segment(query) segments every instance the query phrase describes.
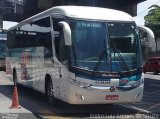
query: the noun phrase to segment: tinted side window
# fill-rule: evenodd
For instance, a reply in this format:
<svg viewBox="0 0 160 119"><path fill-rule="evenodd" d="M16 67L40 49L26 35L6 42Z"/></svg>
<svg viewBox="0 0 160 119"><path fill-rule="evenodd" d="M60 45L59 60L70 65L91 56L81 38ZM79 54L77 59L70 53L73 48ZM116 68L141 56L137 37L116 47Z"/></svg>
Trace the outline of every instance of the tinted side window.
<svg viewBox="0 0 160 119"><path fill-rule="evenodd" d="M43 46L49 48L49 49L52 48L51 36L51 32L50 21L49 17L42 19L38 21L32 22L34 23L26 24L24 25L12 30L8 32L8 39L7 44L9 48L17 48L30 47L34 47Z"/></svg>

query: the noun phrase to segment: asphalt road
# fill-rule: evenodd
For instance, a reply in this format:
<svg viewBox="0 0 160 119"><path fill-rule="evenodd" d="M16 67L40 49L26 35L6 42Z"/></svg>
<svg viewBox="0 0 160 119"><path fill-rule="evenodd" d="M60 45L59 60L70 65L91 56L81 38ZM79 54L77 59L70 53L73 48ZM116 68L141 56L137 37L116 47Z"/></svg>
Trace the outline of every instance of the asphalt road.
<svg viewBox="0 0 160 119"><path fill-rule="evenodd" d="M22 86L18 86L19 95L19 99L20 105L31 112L34 116L34 118L43 119L49 118L50 119L57 118L61 119L66 118L118 118L122 119L127 118L159 118L160 110L160 75L152 75L151 73L145 75L145 82L144 95L143 99L140 103L128 104L119 104L99 105L70 105L65 103L58 100L57 100L52 104L48 104L46 100L45 95ZM12 85L0 85L0 93L6 96L11 99L12 99L13 87ZM20 114L22 115L26 115L26 118L28 114Z"/></svg>
<svg viewBox="0 0 160 119"><path fill-rule="evenodd" d="M149 73L145 74L145 82L144 93L143 100L139 103L135 104L137 103L133 104L136 106L144 109L154 113L159 113L160 115L160 74L156 75L153 75L153 73Z"/></svg>

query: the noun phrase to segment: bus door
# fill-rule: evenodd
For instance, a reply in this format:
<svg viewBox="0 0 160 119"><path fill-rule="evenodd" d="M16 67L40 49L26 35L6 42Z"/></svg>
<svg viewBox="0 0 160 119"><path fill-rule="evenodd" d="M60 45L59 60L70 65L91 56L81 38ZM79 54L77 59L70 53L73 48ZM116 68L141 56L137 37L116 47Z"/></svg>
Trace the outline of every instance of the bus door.
<svg viewBox="0 0 160 119"><path fill-rule="evenodd" d="M59 92L60 98L64 99L65 101L65 97L66 99L68 94L66 93L68 92L67 89L68 85L67 87L68 72L67 68L62 64L60 64L60 68L59 72L60 76L59 81L59 87L60 85Z"/></svg>
<svg viewBox="0 0 160 119"><path fill-rule="evenodd" d="M66 47L64 39L63 30L60 34L59 47L59 56L58 58L60 62L59 68L61 69L59 70L60 76L59 82L60 90L60 96L62 99L66 99L64 98L67 97L67 91L68 93L67 89L68 85L67 87L68 82L67 84L68 75L69 71L68 73L68 58L69 60L68 55L68 50L69 50L67 46Z"/></svg>
<svg viewBox="0 0 160 119"><path fill-rule="evenodd" d="M51 23L53 23L52 25L54 33L53 31L52 35L54 38L55 53L58 60L59 66L58 64L59 70L59 77L58 81L59 93L60 98L64 99L65 96L66 98L66 79L67 79L66 77L68 72L67 68L68 66L68 62L67 51L64 41L63 29L59 24L60 21L65 21L65 17L62 15L58 14L54 14L51 19ZM56 64L56 59L55 62ZM53 49L54 51L54 48Z"/></svg>

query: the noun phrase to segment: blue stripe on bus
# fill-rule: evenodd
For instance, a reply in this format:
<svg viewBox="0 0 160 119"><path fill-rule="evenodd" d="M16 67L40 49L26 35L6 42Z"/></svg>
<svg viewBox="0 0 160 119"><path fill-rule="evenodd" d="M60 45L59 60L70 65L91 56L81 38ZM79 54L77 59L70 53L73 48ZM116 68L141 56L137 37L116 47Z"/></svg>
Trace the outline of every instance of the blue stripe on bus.
<svg viewBox="0 0 160 119"><path fill-rule="evenodd" d="M105 81L110 81L111 79L115 79L113 78L106 78L100 77L102 78L98 77L95 77L87 76L79 74L76 74L76 77L79 77L91 80ZM139 75L131 76L132 77L118 78L114 78L116 79L120 79L121 80L125 79L129 81L136 81L140 80L142 75L140 73Z"/></svg>

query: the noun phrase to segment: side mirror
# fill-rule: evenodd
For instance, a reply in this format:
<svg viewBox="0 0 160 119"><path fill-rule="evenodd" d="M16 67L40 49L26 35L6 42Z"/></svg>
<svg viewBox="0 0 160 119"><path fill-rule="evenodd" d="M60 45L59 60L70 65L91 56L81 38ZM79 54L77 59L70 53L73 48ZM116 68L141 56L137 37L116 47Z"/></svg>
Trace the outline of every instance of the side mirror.
<svg viewBox="0 0 160 119"><path fill-rule="evenodd" d="M71 36L71 30L69 25L67 25L69 24L64 21L62 21L58 23L63 29L64 36L65 44L65 45L70 46L72 45Z"/></svg>
<svg viewBox="0 0 160 119"><path fill-rule="evenodd" d="M155 42L155 37L153 32L150 28L143 26L138 26L138 29L142 31L147 33L148 43L149 47L152 48L154 46Z"/></svg>

